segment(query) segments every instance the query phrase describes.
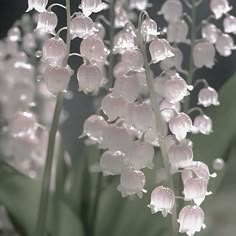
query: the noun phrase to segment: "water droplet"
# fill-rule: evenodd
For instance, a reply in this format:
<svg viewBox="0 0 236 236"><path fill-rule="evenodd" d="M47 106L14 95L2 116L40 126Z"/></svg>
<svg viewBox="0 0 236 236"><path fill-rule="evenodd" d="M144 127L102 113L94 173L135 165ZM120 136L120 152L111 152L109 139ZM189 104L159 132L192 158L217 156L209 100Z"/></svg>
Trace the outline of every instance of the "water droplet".
<svg viewBox="0 0 236 236"><path fill-rule="evenodd" d="M214 160L213 164L213 168L218 171L220 171L225 167L225 163L223 159L219 158L218 158Z"/></svg>
<svg viewBox="0 0 236 236"><path fill-rule="evenodd" d="M36 58L41 58L43 54L41 50L38 50L38 52L37 50L35 54Z"/></svg>

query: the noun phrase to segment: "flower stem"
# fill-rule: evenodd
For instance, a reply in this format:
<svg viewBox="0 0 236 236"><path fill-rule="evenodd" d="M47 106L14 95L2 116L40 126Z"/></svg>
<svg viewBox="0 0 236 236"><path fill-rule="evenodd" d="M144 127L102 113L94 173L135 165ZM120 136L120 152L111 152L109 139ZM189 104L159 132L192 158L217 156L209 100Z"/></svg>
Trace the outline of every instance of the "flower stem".
<svg viewBox="0 0 236 236"><path fill-rule="evenodd" d="M194 76L194 68L193 55L193 51L196 39L196 9L195 0L192 0L192 11L191 16L192 20L191 31L191 45L189 63L188 75L187 82L189 85L192 84ZM190 95L186 97L184 102L183 109L185 113L188 111L190 104Z"/></svg>
<svg viewBox="0 0 236 236"><path fill-rule="evenodd" d="M166 175L167 183L170 189L174 190L174 185L171 173L167 152L164 139L165 135L163 128L163 122L161 116L161 114L155 93L154 88L153 80L151 76L150 69L147 56L146 46L143 41L142 34L138 31L136 31L137 39L138 37L139 44L144 61L144 65L146 76L147 83L150 96L151 103L155 118L156 122L157 131L160 147L162 158L163 163ZM176 205L174 205L172 213L172 234L173 236L177 235L177 214Z"/></svg>

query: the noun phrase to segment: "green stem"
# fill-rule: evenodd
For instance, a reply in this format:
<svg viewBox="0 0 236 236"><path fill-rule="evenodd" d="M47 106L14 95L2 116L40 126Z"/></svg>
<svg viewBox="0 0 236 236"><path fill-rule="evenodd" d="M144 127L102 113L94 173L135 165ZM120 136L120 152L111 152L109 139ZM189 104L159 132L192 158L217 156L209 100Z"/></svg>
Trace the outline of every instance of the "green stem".
<svg viewBox="0 0 236 236"><path fill-rule="evenodd" d="M38 215L37 222L34 234L34 236L46 236L47 224L48 209L49 201L50 187L50 183L52 171L53 160L55 141L59 123L59 119L63 104L63 94L64 93L60 92L57 97L57 100L55 109L53 117L52 125L49 134L49 139L48 143L46 161L43 178L42 185L40 200Z"/></svg>
<svg viewBox="0 0 236 236"><path fill-rule="evenodd" d="M191 16L192 20L191 31L191 49L190 54L188 74L187 82L190 86L192 84L194 76L194 68L193 55L193 51L196 39L196 9L195 0L192 0L192 12ZM185 113L188 111L190 104L190 95L186 97L184 102L183 109Z"/></svg>
<svg viewBox="0 0 236 236"><path fill-rule="evenodd" d="M116 0L111 0L110 3L109 13L110 17L109 39L110 44L110 48L109 65L108 73L109 83L109 88L112 88L114 85L114 78L113 74L114 62L114 54L113 50L114 42L114 35L115 31L114 26L115 16L114 12L115 8L115 4Z"/></svg>
<svg viewBox="0 0 236 236"><path fill-rule="evenodd" d="M155 118L156 122L157 131L162 157L162 159L165 170L168 187L174 191L174 185L171 173L168 157L167 151L166 149L164 137L165 137L165 133L163 129L163 124L161 116L161 114L155 93L154 88L153 80L151 76L150 69L147 56L146 46L143 41L142 35L141 35L140 31L136 31L136 33L144 60L144 65L146 76L147 83L150 96L151 103ZM177 214L176 205L174 205L172 213L172 234L173 236L177 235Z"/></svg>

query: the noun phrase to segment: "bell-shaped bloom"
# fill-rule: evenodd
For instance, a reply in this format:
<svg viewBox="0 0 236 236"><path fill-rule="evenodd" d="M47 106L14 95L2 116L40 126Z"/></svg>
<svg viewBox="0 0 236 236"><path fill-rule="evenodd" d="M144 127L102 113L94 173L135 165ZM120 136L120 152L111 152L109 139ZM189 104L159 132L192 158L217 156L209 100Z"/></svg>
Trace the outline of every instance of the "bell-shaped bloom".
<svg viewBox="0 0 236 236"><path fill-rule="evenodd" d="M8 30L7 37L10 41L14 41L15 42L20 41L21 37L21 32L19 28L15 26L13 27Z"/></svg>
<svg viewBox="0 0 236 236"><path fill-rule="evenodd" d="M187 135L187 133L192 131L192 121L190 117L186 114L182 112L181 112L170 120L169 125L170 130L175 136L178 140L184 140Z"/></svg>
<svg viewBox="0 0 236 236"><path fill-rule="evenodd" d="M100 167L104 175L104 176L109 175L120 175L127 165L126 163L125 156L123 153L119 152L113 152L107 151L103 153L100 159Z"/></svg>
<svg viewBox="0 0 236 236"><path fill-rule="evenodd" d="M164 18L167 22L174 22L178 20L182 17L183 11L183 6L181 2L182 1L176 0L168 0L162 5L161 12L160 10L159 14L163 14Z"/></svg>
<svg viewBox="0 0 236 236"><path fill-rule="evenodd" d="M104 113L108 118L108 122L111 122L117 119L118 118L124 118L127 116L128 104L122 96L114 97L112 94L112 92L104 97L102 101L101 108Z"/></svg>
<svg viewBox="0 0 236 236"><path fill-rule="evenodd" d="M181 144L175 144L171 145L168 151L168 155L169 161L174 172L180 168L185 168L190 166L193 159L193 154L192 147L184 143L179 143Z"/></svg>
<svg viewBox="0 0 236 236"><path fill-rule="evenodd" d="M66 57L67 51L67 47L65 43L61 38L57 37L53 37L53 38L48 39L44 42L42 50L43 54L42 61L47 64L61 66L65 57Z"/></svg>
<svg viewBox="0 0 236 236"><path fill-rule="evenodd" d="M79 12L80 13L77 13L75 17L71 20L70 33L72 37L73 38L71 39L78 38L76 37L84 39L85 38L88 36L93 34L94 26L94 24L91 18L90 17L86 17L83 13Z"/></svg>
<svg viewBox="0 0 236 236"><path fill-rule="evenodd" d="M153 113L152 109L150 105L146 103L139 104L135 103L131 104L130 104L128 108L128 119L131 123L138 131L143 132L148 129L151 128L151 122L153 118Z"/></svg>
<svg viewBox="0 0 236 236"><path fill-rule="evenodd" d="M116 79L113 91L113 95L116 96L122 96L127 102L132 103L138 98L139 92L139 84L137 80L134 75L128 75L126 76L120 76L117 78Z"/></svg>
<svg viewBox="0 0 236 236"><path fill-rule="evenodd" d="M130 0L129 5L130 3L130 8L132 9L136 9L140 11L142 11L146 10L146 9L148 5L148 0Z"/></svg>
<svg viewBox="0 0 236 236"><path fill-rule="evenodd" d="M193 49L193 56L194 64L197 68L201 68L204 66L208 68L212 68L214 66L215 62L215 49L212 43L206 42L200 42L196 44Z"/></svg>
<svg viewBox="0 0 236 236"><path fill-rule="evenodd" d="M100 86L103 78L103 75L101 70L98 66L90 64L82 64L79 68L77 74L77 78L79 85L79 91L83 91L87 94L90 94L97 90Z"/></svg>
<svg viewBox="0 0 236 236"><path fill-rule="evenodd" d="M162 212L162 214L165 218L169 212L171 215L175 202L175 196L173 191L169 188L162 186L158 186L152 191L151 196L151 201L149 205L147 206L152 209L151 210L152 214L154 214L158 212L158 211Z"/></svg>
<svg viewBox="0 0 236 236"><path fill-rule="evenodd" d="M228 0L211 0L210 3L210 8L211 10L214 14L216 19L217 19L221 18L224 14L228 13L232 8L229 4Z"/></svg>
<svg viewBox="0 0 236 236"><path fill-rule="evenodd" d="M231 15L227 15L224 19L223 23L224 27L224 32L227 33L231 33L236 34L236 17Z"/></svg>
<svg viewBox="0 0 236 236"><path fill-rule="evenodd" d="M92 115L85 120L83 128L83 132L81 136L79 137L81 138L85 136L87 136L93 141L96 143L101 143L103 139L104 130L106 129L108 125L104 118L102 116L96 115Z"/></svg>
<svg viewBox="0 0 236 236"><path fill-rule="evenodd" d="M85 16L89 16L93 13L97 13L103 10L105 7L104 2L103 4L101 0L81 0L81 3L80 8L81 8L83 13Z"/></svg>
<svg viewBox="0 0 236 236"><path fill-rule="evenodd" d="M160 105L160 109L162 117L165 122L169 122L175 115L175 114L180 112L181 108L180 102L170 103L172 102L170 102L166 99L165 99L161 101Z"/></svg>
<svg viewBox="0 0 236 236"><path fill-rule="evenodd" d="M189 201L193 200L195 204L199 206L204 200L206 195L208 195L207 188L207 183L205 180L205 179L197 177L198 178L189 178L184 184L184 190L183 192L185 201Z"/></svg>
<svg viewBox="0 0 236 236"><path fill-rule="evenodd" d="M142 55L140 51L138 50L128 50L122 54L122 58L121 59L122 63L123 63L130 69L128 70L135 71L141 71L143 70L144 60Z"/></svg>
<svg viewBox="0 0 236 236"><path fill-rule="evenodd" d="M153 168L154 149L152 145L148 143L144 142L136 141L131 144L130 148L127 153L127 158L132 167L136 170L139 170L145 168Z"/></svg>
<svg viewBox="0 0 236 236"><path fill-rule="evenodd" d="M200 115L194 118L193 127L193 133L201 133L207 135L209 135L212 131L212 122L211 118L205 115Z"/></svg>
<svg viewBox="0 0 236 236"><path fill-rule="evenodd" d="M230 35L226 34L221 34L217 39L215 46L218 53L222 56L227 57L231 55L232 54L232 50L236 47L234 46L234 42L233 38Z"/></svg>
<svg viewBox="0 0 236 236"><path fill-rule="evenodd" d="M207 24L203 26L201 32L203 40L204 39L211 43L215 43L217 40L219 33L219 29L213 24Z"/></svg>
<svg viewBox="0 0 236 236"><path fill-rule="evenodd" d="M120 191L122 195L122 197L128 197L126 196L137 194L141 199L144 191L145 192L144 188L145 182L145 176L143 172L141 171L134 170L130 168L126 168L121 174L120 179L120 184L117 188L119 192Z"/></svg>
<svg viewBox="0 0 236 236"><path fill-rule="evenodd" d="M71 77L73 73L69 66L64 67L55 65L48 65L43 75L47 86L48 90L54 94L56 94L61 91L66 91L68 87Z"/></svg>
<svg viewBox="0 0 236 236"><path fill-rule="evenodd" d="M30 112L18 112L12 119L9 124L9 130L10 134L14 137L20 137L29 135L34 134L36 128L37 122L36 118L34 114Z"/></svg>
<svg viewBox="0 0 236 236"><path fill-rule="evenodd" d="M172 51L171 47L168 41L164 39L160 39L157 37L150 43L149 48L149 50L151 55L152 63L158 63L158 62L163 60L169 57L175 56L174 55Z"/></svg>
<svg viewBox="0 0 236 236"><path fill-rule="evenodd" d="M115 23L115 28L122 28L126 25L129 20L129 16L128 15L127 10L125 10L121 5L119 8L118 6L116 12L115 16L115 20L114 25ZM119 1L115 3L117 4L116 5L120 2ZM122 4L121 2L120 4Z"/></svg>
<svg viewBox="0 0 236 236"><path fill-rule="evenodd" d="M106 57L105 45L104 44L102 39L94 36L90 36L82 40L80 47L80 51L81 55L88 59L91 63L95 62L99 63L103 63L105 61Z"/></svg>
<svg viewBox="0 0 236 236"><path fill-rule="evenodd" d="M46 7L48 3L48 0L28 0L28 9L26 10L27 12L32 10L34 9L39 12L44 12L46 11Z"/></svg>
<svg viewBox="0 0 236 236"><path fill-rule="evenodd" d="M172 22L168 25L167 36L167 40L171 43L183 43L187 42L188 30L189 32L188 24L182 19L180 20L179 20Z"/></svg>
<svg viewBox="0 0 236 236"><path fill-rule="evenodd" d="M201 89L198 95L198 105L203 105L204 107L208 107L212 105L216 106L220 105L218 97L218 94L216 90L211 87L208 86L208 87Z"/></svg>
<svg viewBox="0 0 236 236"><path fill-rule="evenodd" d="M145 41L149 42L158 34L157 30L158 30L156 22L149 17L145 17L147 18L142 22L141 29L141 33L143 36L145 40Z"/></svg>
<svg viewBox="0 0 236 236"><path fill-rule="evenodd" d="M54 12L50 11L44 11L46 12L41 12L38 16L38 22L36 30L43 31L41 32L49 33L53 35L55 35L55 29L57 25L58 21L58 17L57 16Z"/></svg>
<svg viewBox="0 0 236 236"><path fill-rule="evenodd" d="M179 214L178 221L180 225L179 232L181 233L185 233L189 236L193 236L196 232L200 232L201 229L206 227L204 223L204 220L205 216L203 210L200 208L201 207L188 205L181 209L180 213Z"/></svg>
<svg viewBox="0 0 236 236"><path fill-rule="evenodd" d="M192 90L192 86L188 86L185 80L177 73L171 76L170 75L170 79L165 80L164 87L164 97L171 102L174 103L181 101L185 96L189 95L189 94L188 90Z"/></svg>

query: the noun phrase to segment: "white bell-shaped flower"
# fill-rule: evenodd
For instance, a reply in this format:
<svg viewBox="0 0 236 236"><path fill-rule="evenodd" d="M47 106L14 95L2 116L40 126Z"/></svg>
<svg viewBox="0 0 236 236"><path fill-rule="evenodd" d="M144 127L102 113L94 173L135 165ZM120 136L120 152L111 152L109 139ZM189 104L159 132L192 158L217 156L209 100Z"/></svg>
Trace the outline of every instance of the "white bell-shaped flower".
<svg viewBox="0 0 236 236"><path fill-rule="evenodd" d="M188 86L185 80L177 73L174 73L176 74L170 76L170 79L165 80L164 89L164 97L171 102L174 103L181 101L185 96L189 95L189 94L188 90L192 90L193 87L192 86Z"/></svg>
<svg viewBox="0 0 236 236"><path fill-rule="evenodd" d="M189 179L193 178L193 173L191 169L185 168L187 169L182 170L181 173L181 178L184 185Z"/></svg>
<svg viewBox="0 0 236 236"><path fill-rule="evenodd" d="M93 34L94 26L94 24L91 18L90 17L86 17L83 13L79 12L80 13L77 13L75 17L71 20L70 33L72 37L73 38L71 39L78 38L76 37L84 39L85 38L88 36Z"/></svg>
<svg viewBox="0 0 236 236"><path fill-rule="evenodd" d="M224 32L227 33L231 33L236 34L236 17L231 15L227 15L224 19L223 23L224 27Z"/></svg>
<svg viewBox="0 0 236 236"><path fill-rule="evenodd" d="M151 122L153 118L153 113L152 109L150 105L146 103L139 104L135 103L131 104L130 104L128 108L128 118L129 120L138 131L143 132L148 129L151 128Z"/></svg>
<svg viewBox="0 0 236 236"><path fill-rule="evenodd" d="M108 125L103 117L98 115L92 115L85 120L83 128L83 132L81 136L80 137L88 136L91 140L97 143L101 143L103 139L103 135L104 131L107 127Z"/></svg>
<svg viewBox="0 0 236 236"><path fill-rule="evenodd" d="M136 9L140 11L142 11L146 10L146 9L148 5L148 0L130 0L129 4L131 9Z"/></svg>
<svg viewBox="0 0 236 236"><path fill-rule="evenodd" d="M132 103L138 98L139 92L139 83L133 74L132 75L122 76L118 76L120 77L116 78L114 87L113 91L113 95L116 96L122 96L127 102Z"/></svg>
<svg viewBox="0 0 236 236"><path fill-rule="evenodd" d="M128 50L122 54L122 58L121 59L122 63L123 63L130 69L128 70L135 71L141 71L143 70L144 60L142 55L140 51L138 50Z"/></svg>
<svg viewBox="0 0 236 236"><path fill-rule="evenodd" d="M115 28L123 28L129 20L129 17L127 11L123 8L122 7L116 12L115 19Z"/></svg>
<svg viewBox="0 0 236 236"><path fill-rule="evenodd" d="M227 57L231 55L232 54L232 50L236 47L234 46L234 42L233 38L230 35L226 34L221 34L217 39L215 46L218 53L222 56Z"/></svg>
<svg viewBox="0 0 236 236"><path fill-rule="evenodd" d="M183 43L187 42L187 38L189 29L187 23L182 19L180 20L179 20L172 22L168 25L167 36L167 40L171 43Z"/></svg>
<svg viewBox="0 0 236 236"><path fill-rule="evenodd" d="M10 41L14 41L15 42L20 41L21 37L21 32L19 28L15 26L13 27L8 30L7 37Z"/></svg>
<svg viewBox="0 0 236 236"><path fill-rule="evenodd" d="M162 117L165 122L169 122L175 115L175 114L180 112L181 108L180 102L178 102L172 103L165 99L161 101L160 105L160 109Z"/></svg>
<svg viewBox="0 0 236 236"><path fill-rule="evenodd" d="M54 12L50 11L45 11L47 12L41 12L38 16L38 22L36 30L43 31L41 32L49 33L55 35L55 29L57 25L58 21L58 17L57 16Z"/></svg>
<svg viewBox="0 0 236 236"><path fill-rule="evenodd" d="M157 24L157 23L149 17L145 17L147 18L142 22L141 29L141 33L146 41L149 42L158 34L157 29L158 31Z"/></svg>
<svg viewBox="0 0 236 236"><path fill-rule="evenodd" d="M80 8L81 8L83 13L85 16L89 16L93 13L97 13L103 10L105 6L103 2L100 0L81 0L81 3Z"/></svg>
<svg viewBox="0 0 236 236"><path fill-rule="evenodd" d="M208 68L212 68L214 66L215 62L215 49L212 43L206 42L200 42L196 44L193 49L193 56L194 64L197 68L201 68L204 66Z"/></svg>
<svg viewBox="0 0 236 236"><path fill-rule="evenodd" d="M42 50L43 54L42 60L44 63L54 65L61 66L63 61L66 56L67 52L67 47L65 43L61 38L57 37L53 37L53 38L48 39L44 42Z"/></svg>
<svg viewBox="0 0 236 236"><path fill-rule="evenodd" d="M127 153L127 157L129 162L135 170L139 170L145 168L153 168L154 163L153 165L154 152L155 154L154 149L152 145L148 143L144 142L137 141L132 143L130 148Z"/></svg>
<svg viewBox="0 0 236 236"><path fill-rule="evenodd" d="M199 132L203 134L208 135L212 132L212 121L210 117L205 115L200 115L194 118L193 127L193 133L199 133Z"/></svg>
<svg viewBox="0 0 236 236"><path fill-rule="evenodd" d="M164 4L163 4L160 12L159 13L159 14L163 14L164 18L167 22L174 22L181 18L183 13L183 7L182 3L178 0L166 0Z"/></svg>
<svg viewBox="0 0 236 236"><path fill-rule="evenodd" d="M180 213L179 214L178 221L180 225L179 232L181 233L185 233L189 236L193 236L196 232L200 232L201 229L206 227L204 223L204 220L205 216L203 211L200 207L193 205L195 206L188 205L181 209Z"/></svg>
<svg viewBox="0 0 236 236"><path fill-rule="evenodd" d="M132 142L133 138L128 130L122 127L117 127L113 125L111 125L105 128L103 132L103 138L100 148L104 149L108 149L111 151L119 151L125 153L129 150Z"/></svg>
<svg viewBox="0 0 236 236"><path fill-rule="evenodd" d="M184 143L179 143L181 144L174 144L171 146L170 147L168 151L168 155L169 161L174 172L180 168L185 168L190 166L193 159L193 154L192 147Z"/></svg>
<svg viewBox="0 0 236 236"><path fill-rule="evenodd" d="M69 66L63 67L55 65L48 65L43 75L47 86L48 90L54 94L56 94L61 91L66 91L70 81L71 77L73 73Z"/></svg>
<svg viewBox="0 0 236 236"><path fill-rule="evenodd" d="M26 10L27 12L32 10L34 9L39 12L44 12L46 11L46 7L48 3L48 0L28 0L28 9Z"/></svg>
<svg viewBox="0 0 236 236"><path fill-rule="evenodd" d="M220 105L218 97L218 94L216 90L211 87L208 86L208 87L201 89L198 95L198 105L203 105L204 107L208 107L212 105L216 106Z"/></svg>
<svg viewBox="0 0 236 236"><path fill-rule="evenodd" d="M205 25L204 25L201 31L202 37L204 39L211 43L215 43L217 40L219 33L219 29L213 24L207 24Z"/></svg>
<svg viewBox="0 0 236 236"><path fill-rule="evenodd" d="M210 4L210 8L211 10L214 14L216 19L218 19L222 17L224 13L225 14L228 13L232 8L229 4L228 0L211 0Z"/></svg>
<svg viewBox="0 0 236 236"><path fill-rule="evenodd" d="M98 36L99 38L103 39L105 37L106 33L106 31L103 25L99 22L94 22L94 34Z"/></svg>
<svg viewBox="0 0 236 236"><path fill-rule="evenodd" d="M186 138L188 132L191 132L192 128L192 121L190 117L186 114L182 112L181 112L170 120L169 124L169 128L171 132L175 135L176 139L180 140L178 141L185 139L185 136Z"/></svg>
<svg viewBox="0 0 236 236"><path fill-rule="evenodd" d="M79 85L79 91L83 91L87 94L90 94L97 90L100 86L103 78L103 75L101 70L98 66L90 64L82 64L79 68L77 74L77 78Z"/></svg>
<svg viewBox="0 0 236 236"><path fill-rule="evenodd" d="M152 214L154 214L158 212L159 211L161 211L163 216L166 217L169 212L171 215L175 202L175 196L173 191L169 188L162 186L158 186L152 191L151 196L151 201L148 207L151 208Z"/></svg>
<svg viewBox="0 0 236 236"><path fill-rule="evenodd" d="M121 174L120 179L120 184L117 188L119 192L120 191L122 195L122 197L128 197L126 196L137 194L141 199L144 191L145 192L144 188L145 182L145 176L143 172L141 171L134 170L130 168L126 168Z"/></svg>
<svg viewBox="0 0 236 236"><path fill-rule="evenodd" d="M119 96L118 97L114 97L111 93L104 97L102 101L101 108L104 113L108 118L108 122L110 122L115 120L118 118L124 118L127 116L128 104L123 97Z"/></svg>
<svg viewBox="0 0 236 236"><path fill-rule="evenodd" d="M199 206L204 201L205 197L208 193L207 192L207 182L202 178L189 178L184 184L184 190L183 192L185 201L189 201L193 200L195 204Z"/></svg>
<svg viewBox="0 0 236 236"><path fill-rule="evenodd" d="M123 153L119 152L113 152L107 151L103 153L100 159L100 166L104 176L109 175L120 175L127 165L126 163L125 156Z"/></svg>
<svg viewBox="0 0 236 236"><path fill-rule="evenodd" d="M175 56L174 55L172 51L171 47L168 41L164 39L160 39L157 37L150 43L149 48L149 50L151 55L152 63L158 63L158 62L163 60L169 57Z"/></svg>
<svg viewBox="0 0 236 236"><path fill-rule="evenodd" d="M30 112L18 112L12 119L9 124L9 130L10 134L14 137L20 137L30 135L35 133L37 122L36 118L34 114Z"/></svg>
<svg viewBox="0 0 236 236"><path fill-rule="evenodd" d="M91 63L96 62L100 63L105 61L106 57L105 45L104 44L101 38L99 38L94 36L90 36L82 40L80 47L80 51L81 55L88 59Z"/></svg>

